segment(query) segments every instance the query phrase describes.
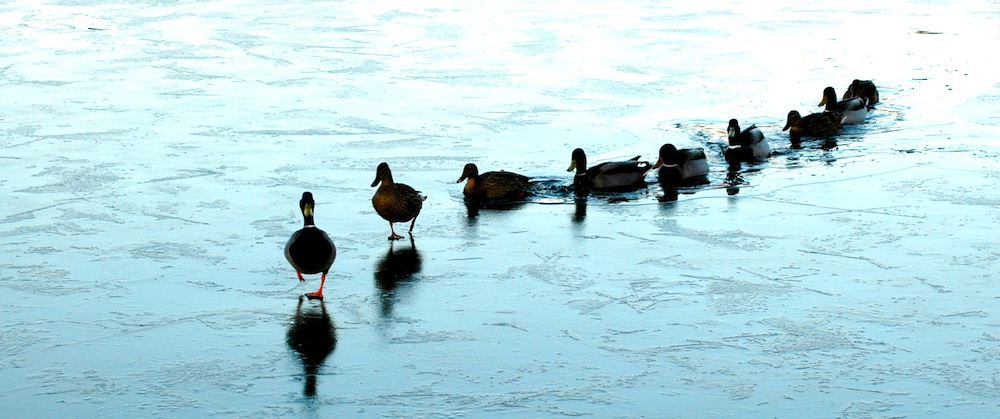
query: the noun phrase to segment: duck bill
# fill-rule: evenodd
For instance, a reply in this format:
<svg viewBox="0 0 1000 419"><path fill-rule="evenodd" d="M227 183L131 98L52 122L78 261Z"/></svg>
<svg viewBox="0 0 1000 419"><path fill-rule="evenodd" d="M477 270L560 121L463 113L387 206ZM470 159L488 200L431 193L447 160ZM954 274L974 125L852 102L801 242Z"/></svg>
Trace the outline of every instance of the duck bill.
<svg viewBox="0 0 1000 419"><path fill-rule="evenodd" d="M467 179L467 177L465 176L463 176L459 178L456 183L461 183Z"/></svg>
<svg viewBox="0 0 1000 419"><path fill-rule="evenodd" d="M729 129L728 127L727 134L728 138L732 138L736 136L736 132L735 128L731 127Z"/></svg>
<svg viewBox="0 0 1000 419"><path fill-rule="evenodd" d="M576 169L577 165L577 164L576 160L572 160L570 165L568 169L567 168L567 172L570 172Z"/></svg>
<svg viewBox="0 0 1000 419"><path fill-rule="evenodd" d="M311 204L306 204L303 209L303 213L304 217L313 217L314 215L314 206Z"/></svg>
<svg viewBox="0 0 1000 419"><path fill-rule="evenodd" d="M652 169L656 169L663 165L663 160L661 156L660 158L658 158L656 162L651 168Z"/></svg>
<svg viewBox="0 0 1000 419"><path fill-rule="evenodd" d="M376 177L376 179L372 182L371 187L376 187L374 186L378 185L381 180L381 178L380 177Z"/></svg>
<svg viewBox="0 0 1000 419"><path fill-rule="evenodd" d="M824 96L821 101L817 106L822 106L827 104L827 100L826 96Z"/></svg>

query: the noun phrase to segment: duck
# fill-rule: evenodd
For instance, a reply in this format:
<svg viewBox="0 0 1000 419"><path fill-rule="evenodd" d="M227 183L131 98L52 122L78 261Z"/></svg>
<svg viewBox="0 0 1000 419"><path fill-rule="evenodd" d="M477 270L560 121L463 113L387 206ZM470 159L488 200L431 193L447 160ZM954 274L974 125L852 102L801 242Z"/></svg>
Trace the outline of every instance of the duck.
<svg viewBox="0 0 1000 419"><path fill-rule="evenodd" d="M466 182L462 192L467 199L478 200L517 200L525 197L530 178L516 173L504 171L490 171L480 174L477 165L473 163L469 163L464 166L462 174L457 183Z"/></svg>
<svg viewBox="0 0 1000 419"><path fill-rule="evenodd" d="M867 99L860 97L855 97L839 101L837 101L837 96L834 88L829 86L824 89L823 97L818 106L826 105L825 112L831 112L835 111L841 113L842 117L841 124L864 124L868 112Z"/></svg>
<svg viewBox="0 0 1000 419"><path fill-rule="evenodd" d="M577 147L571 154L571 163L567 171L575 171L574 184L581 187L603 190L623 190L639 188L645 185L645 174L650 168L649 162L639 161L640 155L625 161L604 162L592 167L587 168L587 158L583 149Z"/></svg>
<svg viewBox="0 0 1000 419"><path fill-rule="evenodd" d="M325 280L329 271L337 256L336 246L327 233L317 227L314 221L315 201L311 192L306 191L302 195L299 205L304 221L303 228L293 233L285 245L284 253L287 260L295 270L300 282L305 281L303 274L311 274L322 273L321 282L318 291L305 294L310 299L322 299Z"/></svg>
<svg viewBox="0 0 1000 419"><path fill-rule="evenodd" d="M837 134L841 128L842 115L835 111L810 114L803 118L797 110L793 110L788 113L786 125L781 131L789 131L789 135L792 141L796 141L802 137L828 137Z"/></svg>
<svg viewBox="0 0 1000 419"><path fill-rule="evenodd" d="M770 155L771 150L768 143L760 129L753 125L742 131L737 120L738 119L730 119L728 127L728 137L729 147L725 153L726 160L731 162L746 161L765 159Z"/></svg>
<svg viewBox="0 0 1000 419"><path fill-rule="evenodd" d="M867 98L867 106L871 109L873 109L875 104L879 102L879 95L876 87L872 80L863 80L855 79L848 87L845 92L843 98L844 100L857 97Z"/></svg>
<svg viewBox="0 0 1000 419"><path fill-rule="evenodd" d="M395 232L393 223L411 221L409 231L411 235L417 218L422 208L423 201L427 198L410 186L402 183L395 183L389 166L386 162L382 162L377 167L375 180L371 183L371 187L381 184L372 197L372 204L377 214L389 222L391 233L388 240L397 240L404 237Z"/></svg>
<svg viewBox="0 0 1000 419"><path fill-rule="evenodd" d="M678 149L673 144L667 143L659 148L659 158L652 168L659 169L658 175L660 183L685 183L695 181L704 180L709 170L709 166L703 148L695 148Z"/></svg>

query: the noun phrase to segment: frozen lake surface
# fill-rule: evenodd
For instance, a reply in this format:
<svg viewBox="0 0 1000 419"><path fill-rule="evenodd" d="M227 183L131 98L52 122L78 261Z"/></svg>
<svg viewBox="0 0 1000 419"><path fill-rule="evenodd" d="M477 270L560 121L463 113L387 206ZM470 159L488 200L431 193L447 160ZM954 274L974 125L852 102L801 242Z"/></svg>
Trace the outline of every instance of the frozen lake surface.
<svg viewBox="0 0 1000 419"><path fill-rule="evenodd" d="M1000 83L994 51L1000 50L1000 6L994 1L801 2L784 6L728 2L603 2L125 1L107 2L14 0L0 4L0 90L4 98L0 126L0 417L542 416L665 417L988 417L1000 415L1000 191ZM674 198L653 180L645 190L575 200L565 192L571 149L583 146L593 162L639 155L647 161L666 143L706 149L711 165L708 185L685 188ZM816 113L824 86L843 91L854 78L875 80L883 99L863 125L846 127L836 139L791 146L782 128L789 109ZM317 197L316 221L339 247L323 303L298 299L319 284L318 274L300 285L282 253L286 238L302 225L297 199L308 189ZM455 181L468 161L485 170L510 169L542 180L544 188L526 204L470 215ZM376 165L388 161L397 179L428 195L411 240L387 243L388 226L370 207ZM760 126L776 154L731 174L721 156L728 119Z"/></svg>

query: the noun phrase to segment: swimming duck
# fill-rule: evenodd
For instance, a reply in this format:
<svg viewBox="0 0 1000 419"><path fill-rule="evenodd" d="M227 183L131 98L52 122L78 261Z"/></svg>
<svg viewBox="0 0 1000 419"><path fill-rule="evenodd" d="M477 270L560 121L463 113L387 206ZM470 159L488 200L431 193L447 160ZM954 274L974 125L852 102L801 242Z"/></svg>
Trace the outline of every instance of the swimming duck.
<svg viewBox="0 0 1000 419"><path fill-rule="evenodd" d="M879 95L876 87L872 80L863 80L855 79L847 89L844 94L843 99L847 99L855 97L867 98L867 105L870 109L875 107L873 105L879 102Z"/></svg>
<svg viewBox="0 0 1000 419"><path fill-rule="evenodd" d="M308 274L322 273L320 288L315 292L305 294L310 299L323 299L323 288L327 274L336 258L336 247L328 235L322 230L315 226L314 219L315 202L313 196L310 192L304 192L299 204L304 220L303 228L293 233L287 242L284 251L285 257L295 270L300 281L304 281L303 273Z"/></svg>
<svg viewBox="0 0 1000 419"><path fill-rule="evenodd" d="M526 188L528 187L530 178L516 173L504 171L491 171L480 174L477 166L473 163L467 163L464 168L462 174L457 183L466 182L463 192L466 198L478 200L515 200L523 198L526 194Z"/></svg>
<svg viewBox="0 0 1000 419"><path fill-rule="evenodd" d="M760 129L753 124L745 130L741 130L737 120L731 119L728 126L728 137L729 147L725 153L726 161L749 161L757 159L765 159L769 156L771 151L768 143Z"/></svg>
<svg viewBox="0 0 1000 419"><path fill-rule="evenodd" d="M570 166L567 171L577 170L573 181L576 185L601 190L609 190L632 189L645 186L644 174L650 167L648 162L638 162L640 155L626 161L606 162L587 168L587 159L584 151L580 148L576 148L572 153Z"/></svg>
<svg viewBox="0 0 1000 419"><path fill-rule="evenodd" d="M836 111L841 113L843 117L840 124L860 124L864 123L868 112L867 99L860 97L855 97L847 99L841 101L837 101L837 96L833 87L826 87L823 94L823 98L818 106L826 105L825 112L831 112Z"/></svg>
<svg viewBox="0 0 1000 419"><path fill-rule="evenodd" d="M674 145L667 143L662 146L659 150L659 157L657 161L653 166L654 169L659 168L658 176L661 183L677 183L701 180L708 174L709 168L704 150L700 148L677 149Z"/></svg>
<svg viewBox="0 0 1000 419"><path fill-rule="evenodd" d="M404 237L394 232L393 222L404 222L412 220L409 230L411 234L417 217L421 211L423 202L427 198L408 185L400 183L394 183L391 171L387 163L381 162L377 168L376 176L371 187L381 184L372 198L373 207L380 216L389 222L391 233L388 240L396 240Z"/></svg>
<svg viewBox="0 0 1000 419"><path fill-rule="evenodd" d="M786 124L782 130L789 131L790 140L796 141L802 137L826 137L834 135L840 131L842 115L838 112L829 112L815 113L802 117L798 111L793 110L788 113Z"/></svg>

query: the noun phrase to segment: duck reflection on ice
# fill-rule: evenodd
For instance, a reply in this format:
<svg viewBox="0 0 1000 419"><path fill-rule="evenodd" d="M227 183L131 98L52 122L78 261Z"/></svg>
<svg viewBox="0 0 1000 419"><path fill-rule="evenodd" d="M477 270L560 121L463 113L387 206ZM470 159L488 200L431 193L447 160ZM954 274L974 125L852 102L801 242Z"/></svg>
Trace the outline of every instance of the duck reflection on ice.
<svg viewBox="0 0 1000 419"><path fill-rule="evenodd" d="M468 218L476 218L482 209L489 210L495 210L504 211L517 209L523 206L527 201L522 200L516 201L494 201L469 199L465 199L464 202L467 209Z"/></svg>
<svg viewBox="0 0 1000 419"><path fill-rule="evenodd" d="M394 304L398 297L398 287L402 284L412 280L413 275L419 273L422 267L422 259L415 246L415 242L411 236L409 248L394 249L394 244L390 242L389 251L376 263L374 277L376 285L380 291L381 314L387 318L392 315Z"/></svg>
<svg viewBox="0 0 1000 419"><path fill-rule="evenodd" d="M288 329L286 336L286 341L289 347L297 353L304 369L305 377L304 396L311 397L316 396L317 375L325 360L335 350L337 339L334 324L326 309L324 300L317 300L304 309L303 305L305 298L300 296L292 322Z"/></svg>
<svg viewBox="0 0 1000 419"><path fill-rule="evenodd" d="M587 195L575 197L574 201L575 209L572 219L574 223L580 223L584 221L587 215Z"/></svg>

